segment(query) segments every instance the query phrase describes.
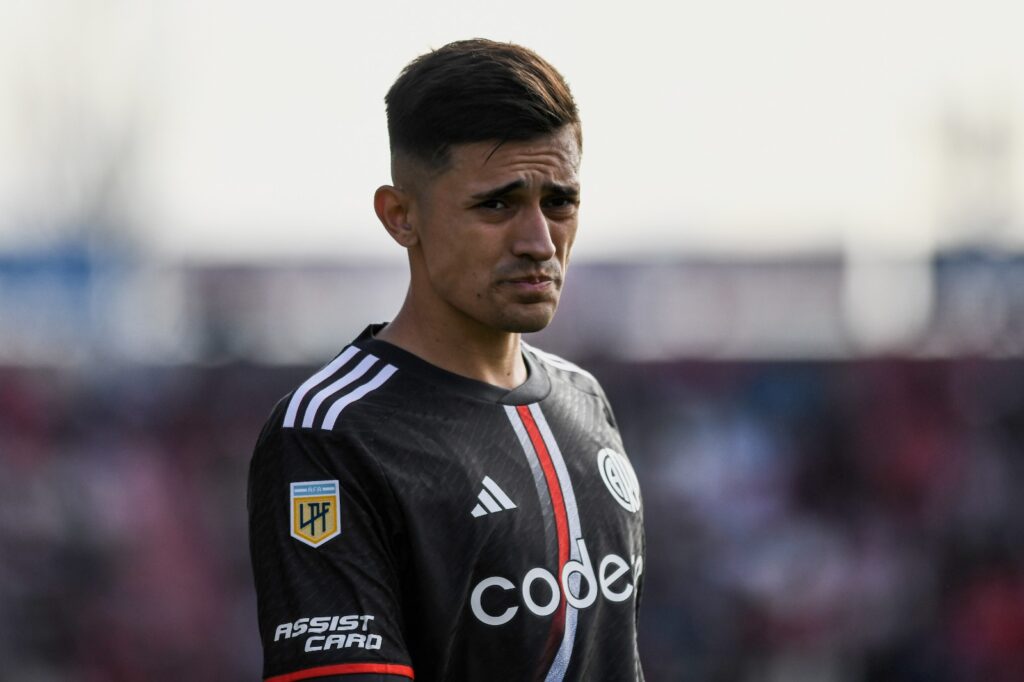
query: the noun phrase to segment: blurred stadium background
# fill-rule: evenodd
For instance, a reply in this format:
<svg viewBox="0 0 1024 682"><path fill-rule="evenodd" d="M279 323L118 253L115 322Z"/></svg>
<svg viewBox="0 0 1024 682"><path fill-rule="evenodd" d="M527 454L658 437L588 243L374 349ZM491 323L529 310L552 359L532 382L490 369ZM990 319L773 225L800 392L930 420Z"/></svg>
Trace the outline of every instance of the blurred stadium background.
<svg viewBox="0 0 1024 682"><path fill-rule="evenodd" d="M771 7L735 2L665 8L642 3L627 17L580 3L516 8L514 17L447 0L432 10L401 5L404 29L420 36L396 49L383 23L396 11L315 3L286 7L255 3L10 2L0 9L0 442L0 680L238 680L259 678L260 655L246 539L245 478L251 447L271 404L370 322L388 319L405 293L405 265L372 220L369 195L387 176L382 95L404 62L432 46L473 34L513 40L535 47L568 75L581 104L586 132L584 230L557 322L531 342L592 369L608 390L644 492L649 546L640 645L649 681L808 682L1024 681L1024 90L1023 11L1012 2L822 5L789 0ZM622 49L610 62L608 32Z"/></svg>

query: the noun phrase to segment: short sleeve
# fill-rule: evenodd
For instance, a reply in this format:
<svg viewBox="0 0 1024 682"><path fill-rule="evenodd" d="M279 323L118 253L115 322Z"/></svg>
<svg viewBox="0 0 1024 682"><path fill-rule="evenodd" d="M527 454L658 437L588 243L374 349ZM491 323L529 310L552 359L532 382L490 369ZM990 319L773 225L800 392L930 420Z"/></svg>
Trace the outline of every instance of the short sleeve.
<svg viewBox="0 0 1024 682"><path fill-rule="evenodd" d="M268 423L256 447L250 467L248 486L249 542L257 596L259 627L264 653L264 678L275 682L340 676L385 675L381 679L412 679L412 664L404 642L400 570L403 557L396 552L402 533L394 517L394 498L373 457L355 441L335 434L277 427Z"/></svg>

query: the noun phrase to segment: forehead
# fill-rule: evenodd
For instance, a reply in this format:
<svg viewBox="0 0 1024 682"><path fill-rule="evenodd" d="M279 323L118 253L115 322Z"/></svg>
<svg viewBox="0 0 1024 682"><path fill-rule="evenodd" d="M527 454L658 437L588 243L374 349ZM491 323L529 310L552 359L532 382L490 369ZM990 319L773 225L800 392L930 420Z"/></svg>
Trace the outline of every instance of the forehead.
<svg viewBox="0 0 1024 682"><path fill-rule="evenodd" d="M537 182L550 181L562 184L576 184L580 160L580 151L575 132L568 126L553 134L522 141L511 141L507 142L491 141L453 145L450 150L449 165L442 177L453 183L475 187L503 181L524 180L527 186L532 186Z"/></svg>

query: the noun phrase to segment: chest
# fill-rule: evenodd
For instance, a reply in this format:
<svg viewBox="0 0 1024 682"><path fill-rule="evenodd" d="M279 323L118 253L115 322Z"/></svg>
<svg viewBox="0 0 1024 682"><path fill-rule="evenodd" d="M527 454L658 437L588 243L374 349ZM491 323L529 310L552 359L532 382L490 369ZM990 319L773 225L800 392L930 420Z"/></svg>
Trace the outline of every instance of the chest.
<svg viewBox="0 0 1024 682"><path fill-rule="evenodd" d="M642 503L639 488L619 435L596 398L545 402L524 406L487 405L467 407L457 414L438 413L429 425L396 430L391 436L402 440L403 457L391 463L388 478L394 481L409 533L409 549L426 572L452 555L460 559L457 571L483 575L522 575L537 567L557 574L567 563L589 557L596 562L613 553L628 563L642 552Z"/></svg>

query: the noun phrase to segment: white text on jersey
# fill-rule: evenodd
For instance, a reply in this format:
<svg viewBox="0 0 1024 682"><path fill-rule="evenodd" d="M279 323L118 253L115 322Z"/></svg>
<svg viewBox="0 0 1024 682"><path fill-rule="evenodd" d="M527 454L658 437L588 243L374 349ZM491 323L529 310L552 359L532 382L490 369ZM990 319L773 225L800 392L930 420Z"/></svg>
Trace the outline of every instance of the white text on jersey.
<svg viewBox="0 0 1024 682"><path fill-rule="evenodd" d="M550 615L558 608L563 592L568 603L576 609L588 608L595 602L599 591L610 602L623 602L633 594L635 584L643 570L642 557L632 556L633 583L620 584L620 579L630 571L630 564L619 555L609 554L601 559L596 574L584 541L581 537L577 542L581 561L567 561L561 572L561 585L550 571L541 567L534 567L524 575L521 587L522 602L530 612L542 617ZM508 606L504 611L495 614L486 612L482 604L483 596L486 591L493 588L505 591L514 590L515 586L509 579L499 576L493 576L480 581L472 590L470 604L473 614L484 624L497 626L509 622L519 610L519 606ZM538 603L534 594L534 586L537 580L547 584L547 603ZM575 573L581 577L579 594L574 594L569 587L571 578Z"/></svg>

